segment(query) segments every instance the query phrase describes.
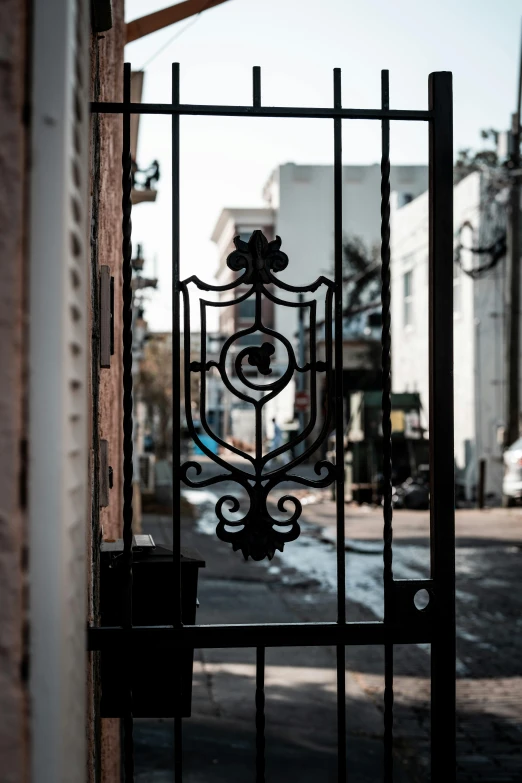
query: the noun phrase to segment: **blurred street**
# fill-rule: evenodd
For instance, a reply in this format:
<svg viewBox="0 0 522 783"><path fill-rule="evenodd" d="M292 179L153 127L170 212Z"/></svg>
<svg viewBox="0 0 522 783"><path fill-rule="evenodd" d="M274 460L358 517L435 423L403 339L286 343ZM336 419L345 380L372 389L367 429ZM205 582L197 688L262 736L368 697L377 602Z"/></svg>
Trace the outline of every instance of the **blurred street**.
<svg viewBox="0 0 522 783"><path fill-rule="evenodd" d="M521 594L516 588L522 555L522 513L517 508L457 511L457 610L458 616L457 685L458 707L458 780L491 783L522 780L522 703ZM294 488L303 505L301 536L270 562L247 562L215 536L214 502L224 493L237 494L237 485L230 483L204 490L185 490L181 545L197 548L207 563L200 573L198 623L298 622L336 619L335 506L327 489L317 492ZM335 651L329 648L267 650L266 687L266 735L267 781L336 781L336 698ZM184 722L184 775L189 783L252 780L255 768L255 650L196 650L192 717ZM348 771L353 782L382 780L382 729L383 657L381 648L346 648L347 678ZM429 742L429 646L396 647L395 664L395 779L399 781L427 781ZM379 509L346 505L345 540L347 579L347 619L368 620L382 617L382 514ZM394 574L396 578L423 578L429 574L429 512L396 511L394 515ZM138 781L171 781L173 721L140 721L135 728ZM150 532L158 544L170 545L172 538L170 516L144 515L144 532ZM216 469L202 458L205 476Z"/></svg>

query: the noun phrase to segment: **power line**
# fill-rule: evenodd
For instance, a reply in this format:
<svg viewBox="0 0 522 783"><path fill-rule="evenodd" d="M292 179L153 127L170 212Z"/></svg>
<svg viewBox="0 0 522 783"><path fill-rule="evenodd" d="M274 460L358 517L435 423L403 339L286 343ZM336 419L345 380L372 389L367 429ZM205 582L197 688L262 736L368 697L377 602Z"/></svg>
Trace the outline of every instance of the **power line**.
<svg viewBox="0 0 522 783"><path fill-rule="evenodd" d="M182 29L178 31L146 61L139 70L144 71L147 66L152 62L167 48L185 32L188 28L192 26L198 21L201 14L207 7L210 1L211 0L205 0L203 5L196 15L193 16Z"/></svg>
<svg viewBox="0 0 522 783"><path fill-rule="evenodd" d="M465 247L460 240L460 236L465 228L474 229L473 225L469 221L465 221L461 225L457 234L458 239L458 243L455 249L454 261L462 270L465 274L474 279L478 278L495 267L506 254L507 249L506 240L506 231L501 232L493 242L486 246ZM490 260L481 266L475 267L471 269L467 269L463 266L460 255L462 249L475 255L490 255Z"/></svg>

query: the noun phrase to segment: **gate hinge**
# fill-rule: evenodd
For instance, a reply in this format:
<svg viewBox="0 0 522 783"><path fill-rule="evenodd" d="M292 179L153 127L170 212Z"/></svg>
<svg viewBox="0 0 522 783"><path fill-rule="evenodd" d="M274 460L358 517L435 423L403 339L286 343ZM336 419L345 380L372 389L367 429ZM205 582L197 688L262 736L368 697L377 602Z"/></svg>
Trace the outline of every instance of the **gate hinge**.
<svg viewBox="0 0 522 783"><path fill-rule="evenodd" d="M100 441L100 469L99 492L99 503L100 507L107 507L109 504L109 490L112 489L113 483L113 470L109 463L109 441L102 439Z"/></svg>
<svg viewBox="0 0 522 783"><path fill-rule="evenodd" d="M110 368L110 358L114 353L114 277L110 276L110 266L104 265L100 267L100 366L103 368Z"/></svg>

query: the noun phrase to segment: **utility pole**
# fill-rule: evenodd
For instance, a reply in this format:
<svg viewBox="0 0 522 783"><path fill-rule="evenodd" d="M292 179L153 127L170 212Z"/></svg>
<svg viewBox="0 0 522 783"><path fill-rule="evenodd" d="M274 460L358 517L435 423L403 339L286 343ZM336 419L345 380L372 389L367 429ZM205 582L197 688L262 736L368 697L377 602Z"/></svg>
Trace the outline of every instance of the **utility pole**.
<svg viewBox="0 0 522 783"><path fill-rule="evenodd" d="M520 334L520 255L521 251L520 234L520 146L521 134L520 122L522 91L522 44L521 42L517 103L517 112L512 115L510 147L510 167L512 174L508 207L507 246L507 279L506 302L507 327L506 342L506 423L504 437L505 449L518 439L520 432L520 396L519 392Z"/></svg>

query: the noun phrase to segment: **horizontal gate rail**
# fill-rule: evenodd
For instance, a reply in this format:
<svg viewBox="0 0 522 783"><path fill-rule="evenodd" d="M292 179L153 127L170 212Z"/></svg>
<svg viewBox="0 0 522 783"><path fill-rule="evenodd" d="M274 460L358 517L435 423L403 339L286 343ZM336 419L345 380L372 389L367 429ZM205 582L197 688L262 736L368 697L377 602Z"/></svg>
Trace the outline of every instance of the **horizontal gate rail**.
<svg viewBox="0 0 522 783"><path fill-rule="evenodd" d="M132 104L130 109L124 104L120 102L91 102L91 113L101 113L124 114L130 111L131 114L176 115L226 116L235 117L243 116L254 117L287 118L296 118L381 120L385 119L407 121L428 121L433 119L433 113L428 110L356 109L345 108L269 107L245 105L234 106L230 105L156 104Z"/></svg>
<svg viewBox="0 0 522 783"><path fill-rule="evenodd" d="M175 628L171 626L136 626L128 630L119 626L93 627L88 630L88 647L91 651L130 646L138 647L163 646L175 648L245 648L254 647L331 646L342 645L347 646L397 644L418 644L432 642L432 628L428 624L410 625L392 625L379 622L349 622L345 624L327 622L319 623L225 625L221 624L186 626Z"/></svg>

